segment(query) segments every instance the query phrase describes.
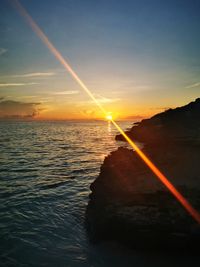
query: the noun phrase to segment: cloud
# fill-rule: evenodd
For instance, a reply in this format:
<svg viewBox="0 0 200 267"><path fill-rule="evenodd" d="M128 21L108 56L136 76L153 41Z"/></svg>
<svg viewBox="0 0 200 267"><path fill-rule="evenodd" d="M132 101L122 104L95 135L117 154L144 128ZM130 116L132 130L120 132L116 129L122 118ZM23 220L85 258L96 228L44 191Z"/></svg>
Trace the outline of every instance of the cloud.
<svg viewBox="0 0 200 267"><path fill-rule="evenodd" d="M39 83L0 83L0 87L9 87L24 86L35 85Z"/></svg>
<svg viewBox="0 0 200 267"><path fill-rule="evenodd" d="M117 102L121 100L121 98L109 98L103 97L98 94L99 95L95 94L94 95L94 96L98 103L104 105L102 104L107 104ZM94 101L90 99L88 100L79 101L79 104L77 105L82 106L86 104L94 104Z"/></svg>
<svg viewBox="0 0 200 267"><path fill-rule="evenodd" d="M0 118L17 119L22 118L20 119L27 118L33 118L37 116L42 109L43 108L39 108L40 103L28 103L10 100L1 100L0 103Z"/></svg>
<svg viewBox="0 0 200 267"><path fill-rule="evenodd" d="M158 111L156 110L162 111L166 111L172 108L172 105L171 107L165 106L167 107L151 107L150 110L155 110ZM175 107L174 106L174 108L175 108Z"/></svg>
<svg viewBox="0 0 200 267"><path fill-rule="evenodd" d="M0 56L4 54L8 51L7 49L3 48L0 47Z"/></svg>
<svg viewBox="0 0 200 267"><path fill-rule="evenodd" d="M185 87L187 89L198 87L200 86L200 82L196 82L198 83L195 83Z"/></svg>
<svg viewBox="0 0 200 267"><path fill-rule="evenodd" d="M80 110L81 117L84 117L86 119L90 119L98 117L96 115L96 111L91 109L82 109L84 110Z"/></svg>
<svg viewBox="0 0 200 267"><path fill-rule="evenodd" d="M80 92L78 91L73 90L75 91L69 91L65 90L67 91L55 92L51 94L56 95L70 95L77 94Z"/></svg>
<svg viewBox="0 0 200 267"><path fill-rule="evenodd" d="M119 99L121 98L116 98L110 99L112 98L106 98L104 97L96 100L100 103L113 103L121 100Z"/></svg>
<svg viewBox="0 0 200 267"><path fill-rule="evenodd" d="M120 98L107 98L102 96L98 94L95 94L95 97L99 103L103 104L106 103L111 103L116 102L120 100Z"/></svg>
<svg viewBox="0 0 200 267"><path fill-rule="evenodd" d="M23 74L13 75L11 77L19 78L23 77L27 78L26 77L28 78L41 77L46 77L53 76L57 73L53 72L35 72L33 73L27 73Z"/></svg>

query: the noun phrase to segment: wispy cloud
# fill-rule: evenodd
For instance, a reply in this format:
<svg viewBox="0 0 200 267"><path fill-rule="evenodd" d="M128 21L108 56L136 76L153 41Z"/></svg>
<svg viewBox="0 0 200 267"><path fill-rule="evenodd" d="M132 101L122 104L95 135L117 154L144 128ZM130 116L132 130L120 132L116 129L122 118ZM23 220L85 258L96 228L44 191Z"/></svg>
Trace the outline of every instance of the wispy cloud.
<svg viewBox="0 0 200 267"><path fill-rule="evenodd" d="M103 104L107 104L117 102L121 100L121 98L110 98L104 97L98 94L94 94L94 96L98 103ZM92 100L82 100L84 101L79 101L79 104L77 105L81 106L86 104L90 104L95 102Z"/></svg>
<svg viewBox="0 0 200 267"><path fill-rule="evenodd" d="M26 95L28 96L24 95L26 96L19 96L15 98L20 99L29 99L38 98L38 96L34 95Z"/></svg>
<svg viewBox="0 0 200 267"><path fill-rule="evenodd" d="M195 83L185 87L187 89L198 87L200 86L200 82L196 82L198 83Z"/></svg>
<svg viewBox="0 0 200 267"><path fill-rule="evenodd" d="M100 95L98 95L96 94L95 96L98 102L101 103L111 103L116 102L120 100L120 98L107 98Z"/></svg>
<svg viewBox="0 0 200 267"><path fill-rule="evenodd" d="M4 48L0 47L0 56L6 53L8 50Z"/></svg>
<svg viewBox="0 0 200 267"><path fill-rule="evenodd" d="M28 73L22 74L12 75L12 77L19 78L23 77L27 78L26 77L28 78L41 77L46 77L53 76L57 73L53 72L35 72L33 73Z"/></svg>
<svg viewBox="0 0 200 267"><path fill-rule="evenodd" d="M0 87L13 87L22 86L26 86L35 85L39 83L0 83Z"/></svg>
<svg viewBox="0 0 200 267"><path fill-rule="evenodd" d="M65 90L67 91L55 92L51 94L56 95L70 95L77 94L80 92L75 90L73 91L69 91Z"/></svg>

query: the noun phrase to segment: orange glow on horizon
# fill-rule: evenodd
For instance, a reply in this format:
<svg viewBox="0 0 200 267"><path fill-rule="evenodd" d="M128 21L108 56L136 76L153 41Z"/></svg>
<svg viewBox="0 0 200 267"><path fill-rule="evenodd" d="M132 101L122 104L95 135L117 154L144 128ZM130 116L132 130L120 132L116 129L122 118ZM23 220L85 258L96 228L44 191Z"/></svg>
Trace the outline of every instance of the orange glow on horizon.
<svg viewBox="0 0 200 267"><path fill-rule="evenodd" d="M60 52L56 49L32 18L27 12L24 8L19 2L18 0L11 0L19 12L26 20L33 30L47 47L49 50L63 66L67 72L69 72L73 78L89 96L93 101L99 108L103 114L105 119L109 114L98 101L79 77L69 64L63 57ZM184 197L173 185L167 178L152 162L137 146L125 133L117 123L113 120L112 116L108 118L118 130L124 137L127 141L133 148L144 162L156 176L168 189L173 195L181 204L185 209L193 218L196 221L200 224L200 216L199 212L192 207L192 206Z"/></svg>

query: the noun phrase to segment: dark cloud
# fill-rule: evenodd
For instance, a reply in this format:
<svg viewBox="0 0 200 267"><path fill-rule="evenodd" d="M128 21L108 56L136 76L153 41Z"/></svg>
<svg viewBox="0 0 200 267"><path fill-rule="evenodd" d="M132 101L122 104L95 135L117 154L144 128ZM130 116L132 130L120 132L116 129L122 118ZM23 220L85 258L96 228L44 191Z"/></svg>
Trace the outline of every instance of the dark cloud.
<svg viewBox="0 0 200 267"><path fill-rule="evenodd" d="M91 116L95 114L94 110L82 110L81 113L87 116Z"/></svg>
<svg viewBox="0 0 200 267"><path fill-rule="evenodd" d="M127 116L126 119L131 120L141 120L145 118L146 118L146 116L136 115L130 115L132 116Z"/></svg>
<svg viewBox="0 0 200 267"><path fill-rule="evenodd" d="M0 99L0 118L5 118L14 119L33 118L37 116L41 110L39 107L40 103L29 103L21 102L10 100L6 100Z"/></svg>

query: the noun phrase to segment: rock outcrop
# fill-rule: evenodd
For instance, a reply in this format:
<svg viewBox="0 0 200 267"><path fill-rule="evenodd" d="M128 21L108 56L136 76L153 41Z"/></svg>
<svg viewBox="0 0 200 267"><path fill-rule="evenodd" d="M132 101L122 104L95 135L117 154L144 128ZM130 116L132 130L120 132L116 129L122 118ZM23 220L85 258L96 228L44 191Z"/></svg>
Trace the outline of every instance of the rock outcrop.
<svg viewBox="0 0 200 267"><path fill-rule="evenodd" d="M96 180L91 184L91 191L90 198L86 212L86 225L91 241L112 240L120 241L133 247L171 249L178 248L193 249L199 247L200 237L200 229L199 224L195 221L175 198L149 169L133 150L121 147L106 157L101 167L100 173ZM144 143L143 151L168 178L175 186L196 209L200 211L200 99L183 107L167 111L156 115L148 120L144 120L133 126L131 130L126 133L134 140L138 140ZM122 136L117 136L117 140L123 140Z"/></svg>
<svg viewBox="0 0 200 267"><path fill-rule="evenodd" d="M161 145L166 143L174 143L177 145L182 141L190 143L194 141L200 143L200 97L196 101L192 102L185 106L174 109L170 109L164 112L157 114L149 119L145 119L137 123L132 127L130 131L126 132L133 140L137 140L148 144L155 143ZM117 135L115 140L125 140L121 135Z"/></svg>

